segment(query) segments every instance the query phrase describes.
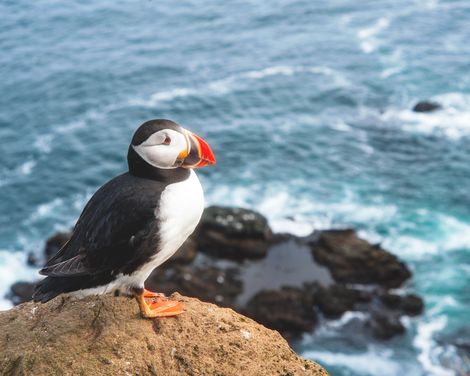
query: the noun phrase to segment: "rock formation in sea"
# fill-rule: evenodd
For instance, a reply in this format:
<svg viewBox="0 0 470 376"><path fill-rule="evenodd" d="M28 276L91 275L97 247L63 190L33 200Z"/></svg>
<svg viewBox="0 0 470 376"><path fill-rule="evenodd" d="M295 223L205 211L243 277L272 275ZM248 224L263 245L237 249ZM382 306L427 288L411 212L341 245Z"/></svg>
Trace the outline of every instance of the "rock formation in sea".
<svg viewBox="0 0 470 376"><path fill-rule="evenodd" d="M377 244L372 244L358 237L353 229L339 229L315 232L308 237L298 237L288 234L273 234L266 219L259 213L246 209L213 206L206 209L200 224L195 233L169 261L155 270L146 282L146 288L168 294L177 292L225 307L229 307L254 319L269 328L276 329L287 339L295 339L305 332L311 332L325 320L336 319L349 310L363 312L365 319L360 328L360 334L384 340L406 332L401 317L419 315L423 309L423 303L420 297L408 291L412 275L407 266L395 256ZM49 238L42 256L30 256L31 262L41 264L56 251L71 235L62 233ZM17 304L31 299L32 284L19 282L12 286L10 297Z"/></svg>
<svg viewBox="0 0 470 376"><path fill-rule="evenodd" d="M424 100L425 101L420 101L413 107L413 111L416 112L432 112L438 110L442 108L442 105L436 102Z"/></svg>
<svg viewBox="0 0 470 376"><path fill-rule="evenodd" d="M2 375L222 375L297 375L326 376L327 372L320 366L295 354L280 335L231 310L176 294L172 297L184 302L185 312L177 317L150 320L141 318L136 303L133 299L108 295L77 300L73 298L59 297L45 304L35 303L26 303L8 311L0 312L0 370Z"/></svg>

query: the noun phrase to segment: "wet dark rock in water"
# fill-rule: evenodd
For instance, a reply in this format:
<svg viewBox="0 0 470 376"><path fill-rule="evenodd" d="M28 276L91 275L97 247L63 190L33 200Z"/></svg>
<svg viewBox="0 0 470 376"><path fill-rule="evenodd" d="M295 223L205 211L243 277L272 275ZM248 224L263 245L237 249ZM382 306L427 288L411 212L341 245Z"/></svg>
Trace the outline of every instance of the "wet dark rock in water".
<svg viewBox="0 0 470 376"><path fill-rule="evenodd" d="M242 292L243 284L239 278L237 269L223 269L212 266L206 266L202 265L196 266L190 266L176 265L178 266L167 268L168 267L157 268L146 281L146 288L150 290L162 292L168 295L176 291L186 295L197 297L202 300L220 305L226 307L234 307L237 296Z"/></svg>
<svg viewBox="0 0 470 376"><path fill-rule="evenodd" d="M224 258L240 260L247 259L256 259L265 257L272 237L272 232L265 217L254 211L247 209L215 206L211 206L204 211L197 233L197 241L200 251L219 258Z"/></svg>
<svg viewBox="0 0 470 376"><path fill-rule="evenodd" d="M35 284L35 282L27 282L21 281L13 284L10 288L10 292L9 296L12 301L15 305L23 303L31 300L31 299Z"/></svg>
<svg viewBox="0 0 470 376"><path fill-rule="evenodd" d="M373 312L370 317L366 324L367 327L371 329L372 334L375 338L383 340L387 340L397 335L405 333L405 328L397 315L395 315L383 312Z"/></svg>
<svg viewBox="0 0 470 376"><path fill-rule="evenodd" d="M354 230L348 229L346 230L333 230L323 231L316 240L311 240L311 245L314 258L319 263L328 267L334 279L339 282L346 283L375 284L381 285L389 288L398 287L406 280L411 277L411 273L406 265L395 256L381 248L380 245L373 245L366 241L358 237Z"/></svg>
<svg viewBox="0 0 470 376"><path fill-rule="evenodd" d="M402 298L400 295L392 293L385 293L380 296L380 300L389 308L393 309L397 309L399 308L401 304Z"/></svg>
<svg viewBox="0 0 470 376"><path fill-rule="evenodd" d="M313 297L308 294L301 288L289 287L284 287L278 290L264 290L256 294L248 303L243 313L258 322L268 327L279 331L284 335L297 335L313 329L317 321L317 316L313 307Z"/></svg>
<svg viewBox="0 0 470 376"><path fill-rule="evenodd" d="M39 266L42 264L40 260L36 254L32 252L29 252L27 258L27 265L35 267Z"/></svg>
<svg viewBox="0 0 470 376"><path fill-rule="evenodd" d="M28 265L33 266L40 267L59 251L62 246L71 238L72 232L58 232L47 239L46 243L41 255L31 251L28 255L27 262Z"/></svg>
<svg viewBox="0 0 470 376"><path fill-rule="evenodd" d="M430 101L419 101L413 108L414 113L415 112L430 112L438 110L442 108L442 107L439 103Z"/></svg>
<svg viewBox="0 0 470 376"><path fill-rule="evenodd" d="M59 232L54 235L48 239L45 246L44 253L47 262L47 260L48 260L58 252L62 247L71 237L72 233L70 232Z"/></svg>
<svg viewBox="0 0 470 376"><path fill-rule="evenodd" d="M319 286L314 293L315 302L320 310L326 317L337 318L347 311L353 310L355 306L361 299L361 293L358 291L347 287L341 284L335 284L326 288Z"/></svg>
<svg viewBox="0 0 470 376"><path fill-rule="evenodd" d="M290 234L273 234L265 217L253 211L238 208L210 207L205 211L202 221L195 234L188 239L172 258L153 272L146 282L147 289L163 292L168 295L175 291L245 313L270 328L279 330L286 338L293 338L306 331L310 332L320 323L331 318L337 318L349 310L363 312L360 316L367 319L367 331L362 324L358 325L364 332L371 333L377 338L387 339L404 331L399 319L403 315L416 315L423 311L423 302L417 295L399 295L390 292L389 288L399 287L412 275L407 267L389 252L358 237L353 230L333 230L317 232L306 238L300 238ZM70 233L58 233L47 240L43 256L38 256L40 264L52 256L70 238ZM30 300L34 283L20 282L12 286L9 296L15 304Z"/></svg>
<svg viewBox="0 0 470 376"><path fill-rule="evenodd" d="M414 294L409 294L404 297L402 301L401 307L404 313L414 316L414 315L418 315L422 313L424 309L424 304L422 299L418 296Z"/></svg>
<svg viewBox="0 0 470 376"><path fill-rule="evenodd" d="M422 313L424 308L424 304L422 299L418 296L414 294L411 294L403 296L397 294L389 293L385 293L380 296L380 300L389 308L393 309L400 310L405 314L412 316L418 315Z"/></svg>

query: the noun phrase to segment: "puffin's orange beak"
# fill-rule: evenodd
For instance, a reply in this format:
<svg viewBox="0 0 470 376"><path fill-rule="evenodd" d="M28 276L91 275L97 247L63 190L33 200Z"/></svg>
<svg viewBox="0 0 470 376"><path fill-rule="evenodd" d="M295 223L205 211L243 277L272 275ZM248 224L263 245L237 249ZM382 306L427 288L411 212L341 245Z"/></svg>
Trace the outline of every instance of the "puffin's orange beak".
<svg viewBox="0 0 470 376"><path fill-rule="evenodd" d="M185 160L182 167L191 168L198 168L210 165L215 165L216 161L215 157L210 147L207 142L200 137L191 132L188 132L190 143L190 151Z"/></svg>
<svg viewBox="0 0 470 376"><path fill-rule="evenodd" d="M200 160L194 167L196 167L196 168L215 164L216 160L214 155L210 147L207 142L198 136L193 133L190 135L197 141L195 142L197 145L198 153Z"/></svg>

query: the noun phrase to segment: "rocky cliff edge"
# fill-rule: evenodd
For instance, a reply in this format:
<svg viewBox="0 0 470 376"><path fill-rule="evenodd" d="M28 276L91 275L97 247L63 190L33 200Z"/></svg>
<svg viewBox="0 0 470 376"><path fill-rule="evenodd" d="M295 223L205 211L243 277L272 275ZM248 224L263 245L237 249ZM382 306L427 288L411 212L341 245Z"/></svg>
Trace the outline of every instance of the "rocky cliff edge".
<svg viewBox="0 0 470 376"><path fill-rule="evenodd" d="M45 304L35 303L26 303L8 311L0 312L0 375L219 375L285 375L328 375L322 367L295 354L280 335L231 310L176 294L172 297L184 301L186 313L176 317L152 320L142 319L139 315L137 304L133 299L112 296L90 297L80 300L67 297L59 297Z"/></svg>

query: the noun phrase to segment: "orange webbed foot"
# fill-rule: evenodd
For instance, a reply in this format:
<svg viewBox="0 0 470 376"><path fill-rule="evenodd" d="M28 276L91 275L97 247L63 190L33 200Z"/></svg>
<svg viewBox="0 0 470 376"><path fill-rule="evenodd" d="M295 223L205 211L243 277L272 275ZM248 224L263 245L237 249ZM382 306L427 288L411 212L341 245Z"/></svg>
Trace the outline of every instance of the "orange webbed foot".
<svg viewBox="0 0 470 376"><path fill-rule="evenodd" d="M162 294L156 293L143 289L135 295L137 301L139 305L140 311L142 316L146 318L166 317L171 316L175 316L183 313L183 304L180 302L168 299ZM148 303L147 299L152 300Z"/></svg>
<svg viewBox="0 0 470 376"><path fill-rule="evenodd" d="M146 298L152 299L153 298L165 298L165 295L161 293L152 292L152 291L145 289L143 291L143 297Z"/></svg>
<svg viewBox="0 0 470 376"><path fill-rule="evenodd" d="M158 301L151 304L150 308L152 312L155 316L153 317L160 317L175 316L180 314L184 312L182 303L178 301L170 300L161 300L163 301Z"/></svg>

